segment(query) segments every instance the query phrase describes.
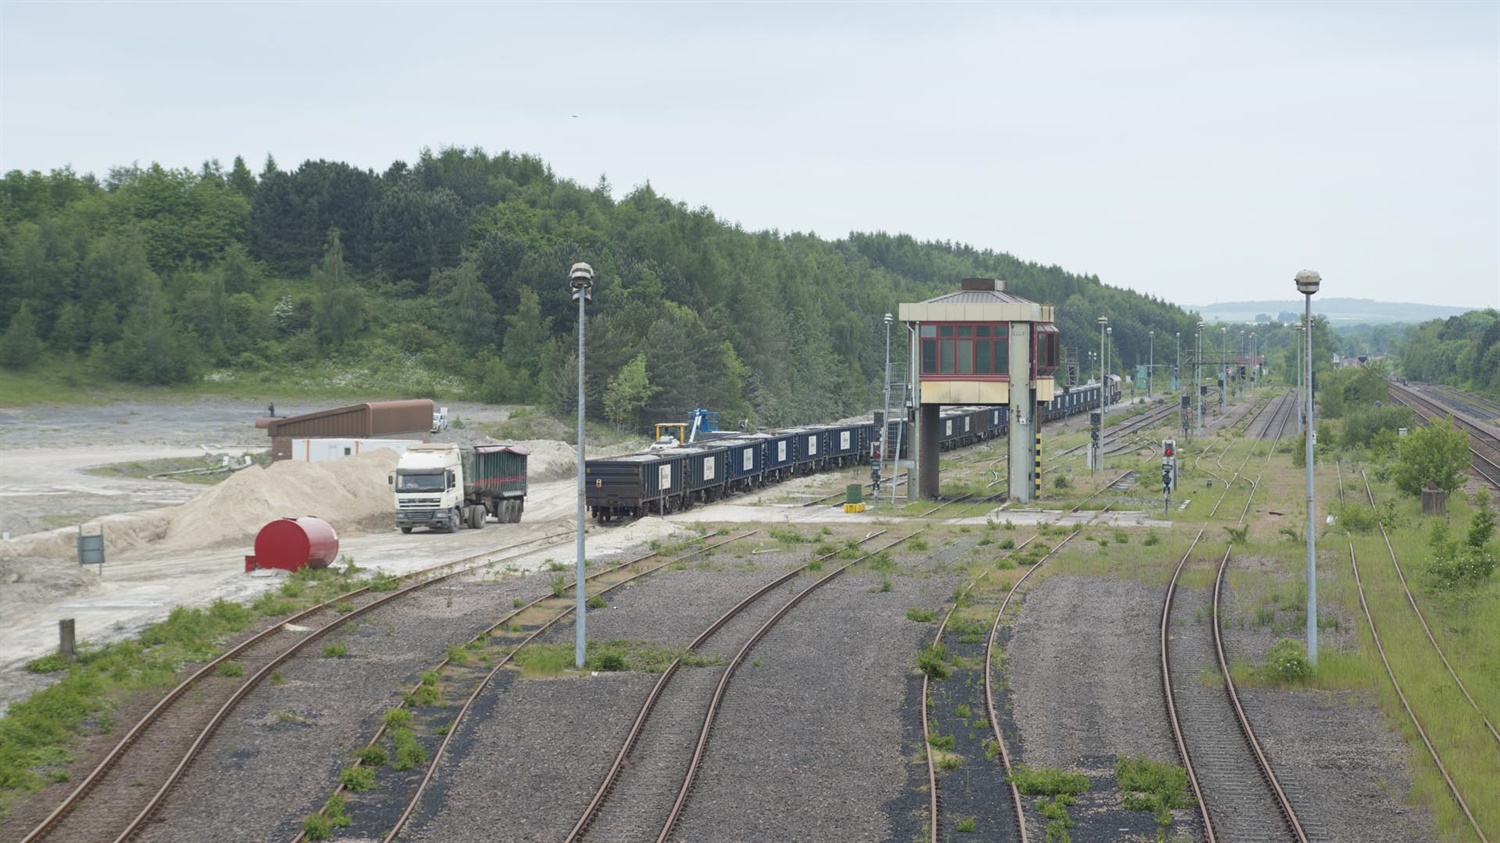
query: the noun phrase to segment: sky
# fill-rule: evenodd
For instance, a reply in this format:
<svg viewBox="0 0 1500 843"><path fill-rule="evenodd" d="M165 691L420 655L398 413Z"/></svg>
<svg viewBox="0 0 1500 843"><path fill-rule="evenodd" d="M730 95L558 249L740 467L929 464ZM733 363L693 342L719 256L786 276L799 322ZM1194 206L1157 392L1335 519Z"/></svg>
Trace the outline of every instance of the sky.
<svg viewBox="0 0 1500 843"><path fill-rule="evenodd" d="M639 185L744 227L840 238L853 231L884 231L1002 251L1186 306L1261 299L1299 301L1293 278L1303 268L1322 274L1321 295L1466 307L1500 307L1500 2L1340 3L1109 2L1105 3L676 3L0 2L0 171L72 169L99 175L133 163L193 168L241 155L257 173L270 153L284 170L310 159L340 160L382 173L393 161L415 161L423 148L461 147L537 155L560 176L591 187L606 176L617 200Z"/></svg>

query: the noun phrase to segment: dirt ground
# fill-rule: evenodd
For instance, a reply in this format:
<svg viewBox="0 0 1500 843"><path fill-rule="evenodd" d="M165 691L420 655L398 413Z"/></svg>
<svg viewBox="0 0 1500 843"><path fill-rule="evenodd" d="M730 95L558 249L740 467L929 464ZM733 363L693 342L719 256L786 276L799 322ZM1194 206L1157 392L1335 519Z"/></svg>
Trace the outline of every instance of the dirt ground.
<svg viewBox="0 0 1500 843"><path fill-rule="evenodd" d="M397 573L478 554L518 539L552 535L566 545L503 563L523 572L576 558L570 538L576 534L576 448L563 442L529 439L531 480L523 523L448 534L420 531L404 536L394 528L387 476L396 461L393 452L382 450L327 463L275 463L269 470L251 466L215 486L92 475L88 468L131 461L209 453L236 459L270 447L265 431L254 426L266 405L245 400L201 399L186 401L128 401L84 406L0 408L0 545L0 710L44 685L49 679L23 671L25 662L56 649L59 619L73 618L80 641L105 643L129 637L178 606L202 606L216 599L250 600L282 581L279 572L244 573L244 559L263 525L282 516L317 515L335 527L341 552L362 567ZM626 525L586 525L589 556L614 553L709 523L831 521L889 524L878 506L863 514L845 514L839 506L803 508L806 501L843 488L855 475L822 475L779 484L757 495ZM76 538L80 530L105 533L106 561L102 568L77 564ZM504 408L450 403L450 415L472 423L503 421ZM1003 517L1019 523L1065 518L1058 513L1007 511ZM276 401L277 415L294 415L324 408L318 404ZM1143 514L1120 513L1119 523L1149 523ZM449 434L473 439L469 429ZM983 515L962 520L984 523Z"/></svg>

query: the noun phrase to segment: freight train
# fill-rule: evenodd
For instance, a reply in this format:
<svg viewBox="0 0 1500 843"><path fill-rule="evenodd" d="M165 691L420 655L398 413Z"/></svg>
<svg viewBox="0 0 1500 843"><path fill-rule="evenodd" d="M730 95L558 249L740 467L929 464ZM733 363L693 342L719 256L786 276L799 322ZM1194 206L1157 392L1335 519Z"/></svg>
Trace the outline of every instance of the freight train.
<svg viewBox="0 0 1500 843"><path fill-rule="evenodd" d="M690 445L585 461L586 504L594 520L601 523L653 514L663 515L782 481L790 477L867 463L879 447L877 422L873 419L756 433L728 433ZM949 407L940 412L938 438L941 451L961 448L1006 435L1008 428L1007 406ZM1042 410L1042 421L1051 421L1100 408L1101 384L1094 383L1060 390ZM892 419L887 425L888 448L899 442L902 456L906 455L912 438L909 421ZM1120 380L1108 378L1111 404L1120 399Z"/></svg>

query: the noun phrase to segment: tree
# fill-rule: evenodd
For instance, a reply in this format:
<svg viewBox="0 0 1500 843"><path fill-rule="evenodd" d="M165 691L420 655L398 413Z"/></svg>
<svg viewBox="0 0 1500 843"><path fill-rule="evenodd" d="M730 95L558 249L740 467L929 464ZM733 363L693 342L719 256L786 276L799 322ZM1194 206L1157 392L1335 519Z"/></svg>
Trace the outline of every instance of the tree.
<svg viewBox="0 0 1500 843"><path fill-rule="evenodd" d="M506 366L515 378L524 380L526 384L534 383L541 367L541 350L549 338L552 319L543 317L538 296L530 287L522 287L519 292L519 304L514 313L504 317L507 327L504 338L502 355Z"/></svg>
<svg viewBox="0 0 1500 843"><path fill-rule="evenodd" d="M43 347L37 332L37 328L28 303L23 301L10 320L7 330L0 337L0 366L14 370L24 370L39 361Z"/></svg>
<svg viewBox="0 0 1500 843"><path fill-rule="evenodd" d="M646 366L646 354L640 353L621 369L609 382L604 398L606 416L618 426L629 422L632 426L639 421L639 414L657 389L650 384Z"/></svg>
<svg viewBox="0 0 1500 843"><path fill-rule="evenodd" d="M1435 420L1428 426L1413 431L1402 441L1400 458L1392 473L1393 482L1402 493L1418 497L1422 489L1431 484L1451 494L1458 489L1469 467L1468 436L1452 424L1451 420L1445 418Z"/></svg>
<svg viewBox="0 0 1500 843"><path fill-rule="evenodd" d="M496 304L479 280L475 262L470 260L443 274L438 284L450 287L444 298L448 314L445 321L451 326L454 337L463 349L471 353L491 348L496 344Z"/></svg>
<svg viewBox="0 0 1500 843"><path fill-rule="evenodd" d="M313 310L312 327L320 345L328 349L338 348L365 329L366 309L362 291L347 277L341 235L337 228L329 232L328 241L321 264L312 268L312 275L318 289Z"/></svg>
<svg viewBox="0 0 1500 843"><path fill-rule="evenodd" d="M256 186L255 178L248 168L242 156L236 155L228 181L229 186L248 200L253 199Z"/></svg>
<svg viewBox="0 0 1500 843"><path fill-rule="evenodd" d="M193 358L188 339L172 325L167 310L167 303L153 275L143 283L122 327L120 340L110 349L109 356L115 375L123 380L146 385L164 385L184 382L191 377L190 362Z"/></svg>

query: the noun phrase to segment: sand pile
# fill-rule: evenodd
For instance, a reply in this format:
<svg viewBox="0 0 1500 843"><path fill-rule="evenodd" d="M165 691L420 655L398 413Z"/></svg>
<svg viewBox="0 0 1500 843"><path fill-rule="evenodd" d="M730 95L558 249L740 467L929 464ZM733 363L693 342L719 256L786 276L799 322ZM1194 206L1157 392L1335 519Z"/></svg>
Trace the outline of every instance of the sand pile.
<svg viewBox="0 0 1500 843"><path fill-rule="evenodd" d="M182 550L251 542L265 524L280 517L312 515L327 521L339 535L354 534L378 525L387 529L394 524L394 502L387 479L399 460L394 450L380 449L352 457L309 463L282 461L264 469L257 466L243 470L191 502L168 510L171 520L162 543L163 549Z"/></svg>
<svg viewBox="0 0 1500 843"><path fill-rule="evenodd" d="M250 543L263 525L282 516L314 515L328 521L339 535L352 535L394 525L394 503L387 479L399 458L393 451L381 449L353 457L315 463L279 462L266 469L256 466L244 469L190 502L179 506L106 516L85 523L84 533L104 532L107 557L149 545L177 551ZM77 528L70 528L25 535L0 544L0 559L15 558L76 559Z"/></svg>

